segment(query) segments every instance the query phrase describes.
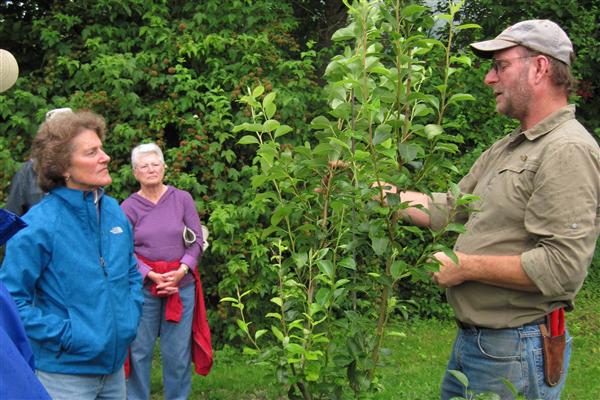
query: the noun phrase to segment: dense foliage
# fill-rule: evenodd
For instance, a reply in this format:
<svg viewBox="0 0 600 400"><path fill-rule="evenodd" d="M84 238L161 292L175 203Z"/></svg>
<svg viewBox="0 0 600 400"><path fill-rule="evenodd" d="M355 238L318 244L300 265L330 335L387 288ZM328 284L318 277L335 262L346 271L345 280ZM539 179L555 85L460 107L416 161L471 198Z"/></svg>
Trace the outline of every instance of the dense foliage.
<svg viewBox="0 0 600 400"><path fill-rule="evenodd" d="M113 182L107 191L121 201L137 188L127 161L132 146L152 139L164 148L168 166L167 183L192 192L202 220L211 230L211 248L202 261L202 276L209 303L209 317L217 343L234 342L250 337L257 355L270 348L264 359L280 363L281 379L291 384L321 381L322 387L337 391L341 373L350 376L355 392L376 388L380 339L390 314L448 315L441 292L427 282L425 270L427 255L449 241L442 234L400 225L396 230L390 210L379 206L369 185L377 178L419 190L445 190L462 175L482 150L514 126L514 122L495 114L493 100L482 82L489 63L471 58L465 44L475 38L494 36L501 27L524 17L549 17L566 27L580 57L574 68L581 81L576 99L589 130L598 130L598 76L593 72L600 59L597 24L599 1L548 1L516 2L472 0L461 10L454 5L435 21L425 9L403 1L385 1L380 9L360 1L353 7L342 2L261 0L204 1L164 0L13 1L0 4L2 46L16 55L22 71L15 88L0 96L0 205L4 202L11 176L28 156L31 139L47 110L58 107L89 108L106 117L110 132L104 145L111 156ZM323 333L325 328L349 333L344 344ZM272 323L274 319L291 322L284 328ZM478 22L484 29L472 29L468 22ZM263 343L268 336L277 346ZM338 365L327 358L336 355Z"/></svg>
<svg viewBox="0 0 600 400"><path fill-rule="evenodd" d="M229 293L239 282L239 270L247 275L250 262L259 272L262 265L256 259L267 261L264 249L251 243L261 225L262 210L251 206L253 192L247 190L252 153L237 145L231 130L235 123L245 117L237 102L246 86L262 85L269 89L277 87L282 99L278 113L301 130L322 102L313 63L316 53L311 48L311 42L299 44L292 34L299 27L290 4L279 1L207 1L203 2L94 0L73 2L40 2L37 7L7 3L1 5L4 14L0 34L21 63L21 75L15 87L0 97L0 165L0 203L5 198L8 180L27 156L32 137L47 110L58 107L89 108L107 118L110 133L104 145L112 158L113 183L107 191L121 201L137 188L129 166L129 152L133 146L143 141L155 141L164 148L168 166L166 182L193 193L203 222L210 226L213 240L210 254L203 260L206 291L216 304L220 292ZM260 272L251 274L260 283Z"/></svg>

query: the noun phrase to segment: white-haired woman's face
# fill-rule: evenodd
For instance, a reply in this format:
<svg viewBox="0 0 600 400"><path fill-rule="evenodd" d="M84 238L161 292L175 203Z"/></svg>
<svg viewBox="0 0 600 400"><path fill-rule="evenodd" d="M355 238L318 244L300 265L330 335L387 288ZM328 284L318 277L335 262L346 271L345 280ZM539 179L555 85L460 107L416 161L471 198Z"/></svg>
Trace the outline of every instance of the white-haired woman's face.
<svg viewBox="0 0 600 400"><path fill-rule="evenodd" d="M142 187L147 186L159 185L162 184L164 178L165 168L164 164L156 153L146 153L138 156L135 167L133 170L133 174Z"/></svg>

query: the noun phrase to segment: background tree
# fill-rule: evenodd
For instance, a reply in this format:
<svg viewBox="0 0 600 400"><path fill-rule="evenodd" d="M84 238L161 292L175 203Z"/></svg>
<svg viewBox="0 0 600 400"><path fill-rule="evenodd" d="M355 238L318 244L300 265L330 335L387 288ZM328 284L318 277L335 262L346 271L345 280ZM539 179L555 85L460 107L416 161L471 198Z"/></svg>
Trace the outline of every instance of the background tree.
<svg viewBox="0 0 600 400"><path fill-rule="evenodd" d="M463 20L479 24L483 28L460 38L457 43L462 47L473 41L493 37L505 28L517 22L527 19L549 19L559 24L568 34L572 42L577 58L573 66L574 72L578 82L575 93L578 106L578 117L590 131L597 130L600 126L600 118L597 111L600 107L600 77L597 73L596 66L600 64L600 32L598 28L600 13L600 1L596 0L466 0L462 13Z"/></svg>
<svg viewBox="0 0 600 400"><path fill-rule="evenodd" d="M239 102L248 87L260 86L277 94L277 111L273 117L294 128L285 138L290 150L305 143L316 144L319 138L308 126L318 114L337 118L344 108L331 115L328 105L332 91L325 92L325 71L333 55L339 55L343 47L330 40L333 33L347 24L347 6L335 0L205 0L112 0L32 1L0 2L0 43L19 60L21 75L14 88L0 96L0 206L4 203L10 179L23 160L27 159L32 138L48 109L66 106L91 109L106 117L110 128L105 145L112 158L113 183L107 191L121 200L137 188L129 164L129 150L142 141L156 141L163 147L168 165L167 182L192 192L203 221L211 230L211 247L202 262L205 292L209 297L209 316L217 342L237 340L238 326L232 323L235 314L231 308L218 303L219 298L235 293L236 287L244 287L256 294L246 299L246 310L266 309L271 288L266 278L271 264L263 233L272 220L266 203L257 201L250 182L258 170L251 147L240 145L232 128L251 117L250 111ZM590 129L598 129L598 75L593 73L599 60L597 20L599 0L575 1L502 1L470 0L465 5L461 20L480 23L484 29L470 37L468 30L454 39L453 52L466 51L465 45L473 39L494 36L500 28L526 16L547 17L561 23L570 35L581 58L574 66L581 81L578 111ZM444 158L456 168L446 170L449 181L463 174L480 151L515 125L509 120L495 115L492 93L481 82L490 64L476 58L471 66L464 66L468 73L453 76L455 93L471 93L476 97L476 107L449 106L440 125L452 131L459 151ZM426 284L404 280L396 286L400 299L417 304L406 308L426 315L447 315L439 291ZM425 92L442 84L439 63L430 63L431 79L423 82ZM446 174L429 182L434 189L446 189ZM412 159L406 168L419 168L418 160Z"/></svg>

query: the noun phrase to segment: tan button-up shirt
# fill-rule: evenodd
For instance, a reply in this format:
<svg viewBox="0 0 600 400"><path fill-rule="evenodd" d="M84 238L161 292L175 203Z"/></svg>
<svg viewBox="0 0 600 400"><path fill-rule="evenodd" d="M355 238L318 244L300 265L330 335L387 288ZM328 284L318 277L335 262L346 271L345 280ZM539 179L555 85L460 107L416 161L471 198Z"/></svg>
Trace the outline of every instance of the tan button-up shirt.
<svg viewBox="0 0 600 400"><path fill-rule="evenodd" d="M447 290L447 297L460 321L491 328L515 327L542 317L559 303L572 309L572 301L581 287L592 259L600 228L600 152L597 142L575 118L575 106L569 105L555 112L527 131L516 130L497 142L480 157L459 184L461 191L479 196L466 220L466 232L458 237L454 250L469 254L490 255L521 255L521 262L525 272L542 293L532 293L493 286L471 280ZM438 228L446 224L453 200L449 193L434 193L431 214L432 228Z"/></svg>

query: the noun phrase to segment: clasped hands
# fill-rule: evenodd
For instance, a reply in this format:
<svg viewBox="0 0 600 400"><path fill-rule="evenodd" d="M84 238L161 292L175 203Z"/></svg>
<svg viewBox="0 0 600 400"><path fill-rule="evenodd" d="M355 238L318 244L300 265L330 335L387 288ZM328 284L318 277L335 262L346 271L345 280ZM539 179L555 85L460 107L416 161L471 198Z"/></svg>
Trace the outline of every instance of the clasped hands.
<svg viewBox="0 0 600 400"><path fill-rule="evenodd" d="M180 268L176 270L170 271L162 274L151 271L146 276L153 281L156 285L157 293L160 296L168 296L174 294L178 292L178 284L183 278L186 274L183 264L181 264Z"/></svg>

